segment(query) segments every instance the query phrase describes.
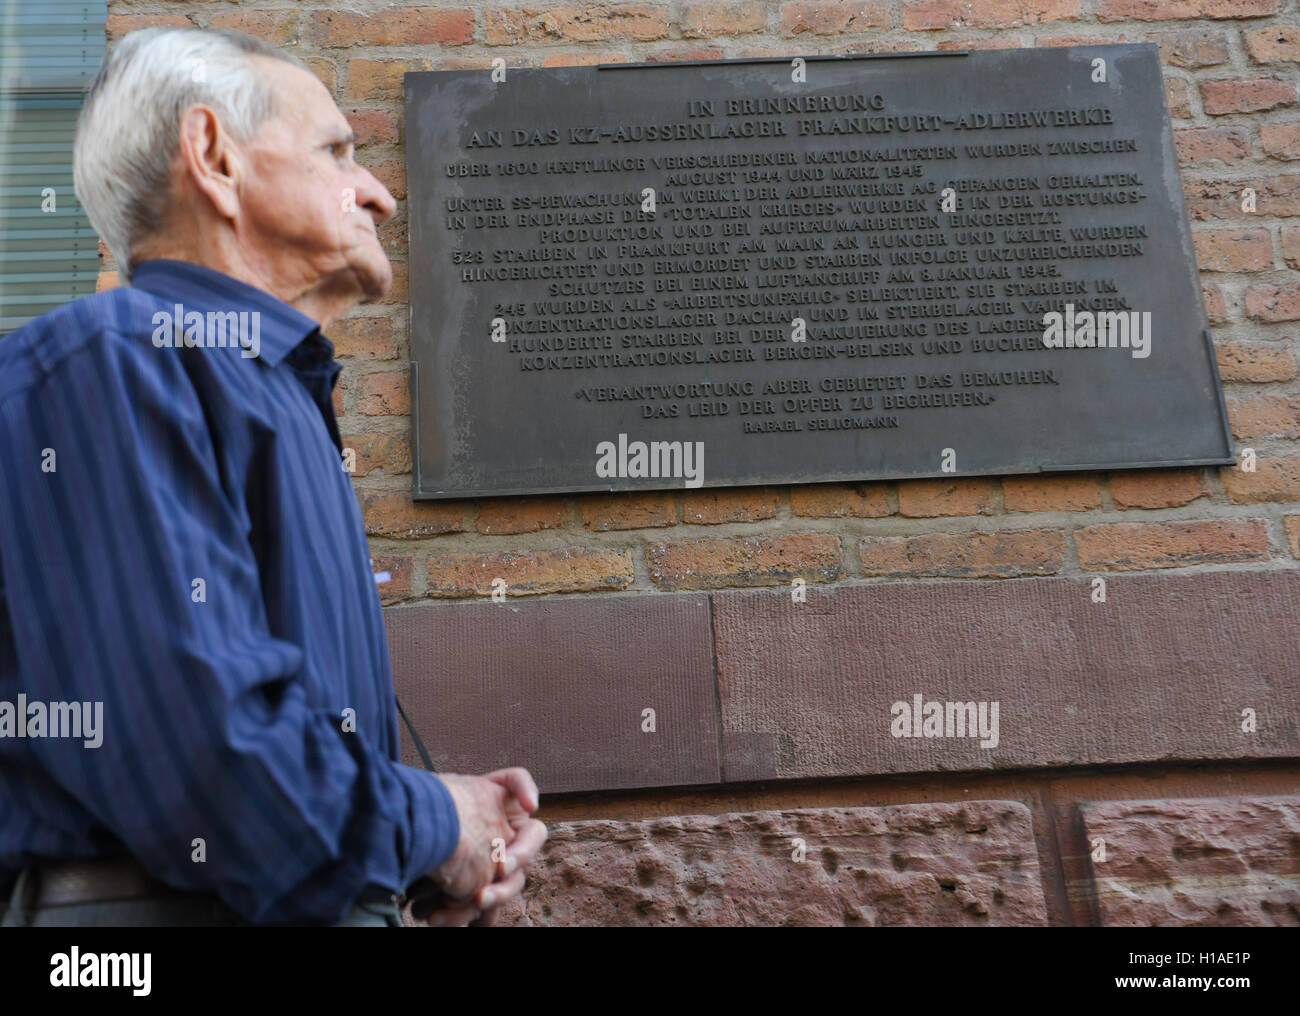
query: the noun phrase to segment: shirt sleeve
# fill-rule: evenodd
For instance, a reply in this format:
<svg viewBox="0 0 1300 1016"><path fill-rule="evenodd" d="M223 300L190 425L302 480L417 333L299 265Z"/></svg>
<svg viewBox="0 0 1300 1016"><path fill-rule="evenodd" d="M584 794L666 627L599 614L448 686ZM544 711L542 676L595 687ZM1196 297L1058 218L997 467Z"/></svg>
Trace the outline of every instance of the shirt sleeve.
<svg viewBox="0 0 1300 1016"><path fill-rule="evenodd" d="M105 334L62 358L42 379L0 401L0 563L18 658L19 689L28 701L89 703L103 715L92 737L31 739L25 744L43 770L155 876L180 889L213 892L245 918L259 923L331 923L369 889L401 890L452 856L460 833L451 793L435 775L395 762L363 729L307 701L306 653L269 633L245 510L225 493L205 413L179 352Z"/></svg>

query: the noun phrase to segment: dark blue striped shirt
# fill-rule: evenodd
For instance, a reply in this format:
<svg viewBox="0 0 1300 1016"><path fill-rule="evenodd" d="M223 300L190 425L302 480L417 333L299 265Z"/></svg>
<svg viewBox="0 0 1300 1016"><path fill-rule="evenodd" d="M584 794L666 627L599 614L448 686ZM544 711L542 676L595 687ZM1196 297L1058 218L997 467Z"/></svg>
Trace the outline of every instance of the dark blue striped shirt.
<svg viewBox="0 0 1300 1016"><path fill-rule="evenodd" d="M260 922L330 923L361 897L399 891L451 856L460 834L454 803L437 776L400 764L395 700L383 621L358 505L344 464L330 395L339 367L316 322L275 297L210 269L168 259L140 264L132 284L60 307L0 340L0 890L31 860L130 852L160 879L180 889L214 892L245 918ZM102 703L101 739L34 735L37 703L70 730L74 713L51 703ZM248 312L237 342L238 311ZM190 330L169 329L169 315Z"/></svg>

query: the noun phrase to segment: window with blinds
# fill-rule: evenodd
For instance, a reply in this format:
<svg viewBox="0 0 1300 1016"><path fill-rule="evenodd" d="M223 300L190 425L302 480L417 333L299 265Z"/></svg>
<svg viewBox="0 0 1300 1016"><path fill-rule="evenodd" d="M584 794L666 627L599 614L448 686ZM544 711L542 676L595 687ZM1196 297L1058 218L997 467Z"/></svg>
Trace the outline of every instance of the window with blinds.
<svg viewBox="0 0 1300 1016"><path fill-rule="evenodd" d="M73 191L72 143L83 96L105 55L106 0L5 0L0 5L0 336L44 312L95 291L98 268L98 239Z"/></svg>

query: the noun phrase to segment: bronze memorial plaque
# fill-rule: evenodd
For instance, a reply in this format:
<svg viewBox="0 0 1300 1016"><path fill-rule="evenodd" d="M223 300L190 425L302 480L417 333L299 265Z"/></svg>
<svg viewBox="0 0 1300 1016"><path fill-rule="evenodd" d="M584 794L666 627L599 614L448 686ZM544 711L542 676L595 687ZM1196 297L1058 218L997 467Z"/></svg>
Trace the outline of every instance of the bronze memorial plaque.
<svg viewBox="0 0 1300 1016"><path fill-rule="evenodd" d="M409 205L414 477L416 498L906 478L1227 463L1235 461L1190 239L1155 45L1121 45L1002 51L412 73L405 76Z"/></svg>

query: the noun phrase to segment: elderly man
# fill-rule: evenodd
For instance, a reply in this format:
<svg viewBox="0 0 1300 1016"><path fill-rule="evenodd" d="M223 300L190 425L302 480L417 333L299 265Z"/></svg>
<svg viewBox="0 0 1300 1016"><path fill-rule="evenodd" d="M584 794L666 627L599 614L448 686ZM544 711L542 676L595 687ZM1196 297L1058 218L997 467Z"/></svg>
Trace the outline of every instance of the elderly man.
<svg viewBox="0 0 1300 1016"><path fill-rule="evenodd" d="M523 768L476 776L433 774L401 764L391 670L374 577L330 397L339 368L323 330L354 305L382 297L392 277L375 228L394 214L394 198L353 157L353 133L325 88L296 58L234 32L146 29L127 36L111 52L85 100L73 154L78 195L130 285L58 308L0 341L0 891L9 924L397 924L403 896L417 881L441 893L430 923L477 922L522 890L526 870L545 838L536 786Z"/></svg>

